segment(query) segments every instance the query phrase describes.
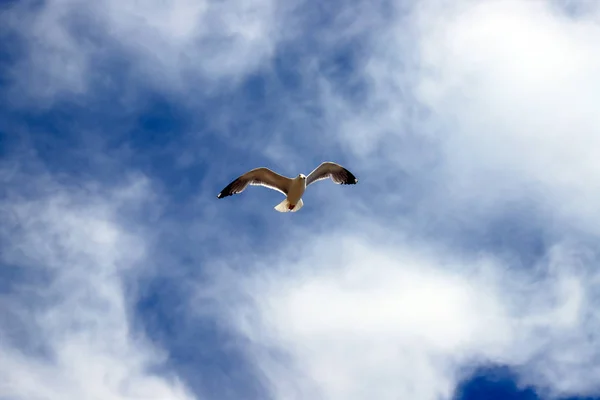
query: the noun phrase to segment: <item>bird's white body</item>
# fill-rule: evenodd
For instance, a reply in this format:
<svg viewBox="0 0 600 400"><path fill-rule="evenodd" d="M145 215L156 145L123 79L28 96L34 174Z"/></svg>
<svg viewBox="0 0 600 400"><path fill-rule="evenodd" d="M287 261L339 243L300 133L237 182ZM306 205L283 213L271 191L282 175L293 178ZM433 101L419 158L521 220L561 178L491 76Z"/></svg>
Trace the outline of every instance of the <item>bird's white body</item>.
<svg viewBox="0 0 600 400"><path fill-rule="evenodd" d="M276 206L275 205L275 210L282 212L297 212L303 206L302 197L306 189L306 176L300 173L296 178L292 179L290 186L289 185L288 193L285 200L284 200Z"/></svg>
<svg viewBox="0 0 600 400"><path fill-rule="evenodd" d="M323 162L307 176L300 174L294 178L289 178L276 173L265 167L256 168L242 175L233 181L222 190L217 196L219 199L236 194L241 193L249 185L257 185L264 186L284 194L287 198L273 208L280 212L296 212L303 207L302 197L307 187L314 182L330 178L334 183L344 185L355 184L359 181L352 173L340 165L332 162Z"/></svg>

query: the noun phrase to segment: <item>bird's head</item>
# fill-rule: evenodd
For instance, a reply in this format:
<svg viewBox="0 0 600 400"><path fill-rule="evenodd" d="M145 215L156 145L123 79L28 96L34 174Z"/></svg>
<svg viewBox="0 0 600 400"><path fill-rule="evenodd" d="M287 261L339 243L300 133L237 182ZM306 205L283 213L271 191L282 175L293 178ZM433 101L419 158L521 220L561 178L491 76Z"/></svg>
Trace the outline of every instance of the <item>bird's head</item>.
<svg viewBox="0 0 600 400"><path fill-rule="evenodd" d="M303 174L299 174L298 177L300 179L304 179L302 180L306 179L306 176Z"/></svg>

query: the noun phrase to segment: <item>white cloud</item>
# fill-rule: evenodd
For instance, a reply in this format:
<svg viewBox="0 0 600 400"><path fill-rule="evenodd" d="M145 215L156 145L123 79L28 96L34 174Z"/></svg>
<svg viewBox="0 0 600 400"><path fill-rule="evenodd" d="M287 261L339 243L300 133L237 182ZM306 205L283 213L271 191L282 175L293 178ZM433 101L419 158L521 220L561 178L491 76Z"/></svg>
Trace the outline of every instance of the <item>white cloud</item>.
<svg viewBox="0 0 600 400"><path fill-rule="evenodd" d="M276 239L286 251L235 260L244 270L215 269L216 293L200 285L220 306L214 310L205 303L192 305L216 316L249 342L241 341L276 399L448 398L467 369L491 361L516 367L524 383L533 383L553 394L583 394L598 388L598 293L597 254L577 233L587 231L586 241L598 236L599 172L594 150L598 147L599 62L593 45L599 38L597 8L585 8L575 17L549 2L488 1L438 2L422 2L408 14L355 13L381 25L362 20L351 34L367 36L365 59L354 76L365 80L367 89L361 100L349 101L322 75L321 104L331 131L354 157L348 166L382 199L383 209L372 210L371 203L357 201L352 208L337 207L338 222L329 226L332 216L304 232L288 219L286 237ZM21 233L3 232L5 260L52 274L52 284L41 294L50 301L29 310L18 297L14 314L26 327L43 332L42 346L52 357L44 358L1 346L0 370L10 381L1 390L17 398L128 398L131 394L117 382L131 382L163 398L187 398L180 384L148 374L145 367L161 361L156 349L130 332L120 274L144 260L144 239L130 232L114 205L135 203L143 194L116 201L112 194L97 197L56 187L58 194L2 205L21 221ZM31 77L40 65L47 65L47 81L30 86L49 98L66 90L85 91L92 53L103 50L78 38L61 23L78 13L94 14L103 39L115 37L134 61L136 73L158 85L178 87L187 73L211 81L243 75L267 59L286 27L276 24L278 13L271 2L247 3L150 2L140 8L110 0L92 5L68 1L48 3L36 17L35 42L25 73ZM539 263L519 268L492 253L475 257L463 249L453 249L409 230L419 224L437 226L485 224L487 214L500 214L513 203L528 202L545 218L541 226L550 244ZM387 192L380 183L394 178L399 170L424 183L414 215L395 208L398 194ZM234 264L228 251L215 265ZM367 208L377 217L367 222L360 211ZM331 33L327 43L335 43L337 33ZM391 166L386 176L373 174Z"/></svg>
<svg viewBox="0 0 600 400"><path fill-rule="evenodd" d="M436 203L443 197L445 202L482 209L492 207L510 197L534 199L561 219L575 218L583 225L592 221L586 229L595 230L600 217L592 199L600 198L598 180L600 165L596 160L595 150L599 144L600 116L594 111L599 99L600 58L593 47L600 35L597 8L575 18L549 2L539 1L529 2L509 1L465 2L422 2L409 17L403 16L374 37L372 54L361 72L369 85L368 95L359 107L331 94L324 96L324 107L329 113L330 125L354 154L366 160L364 167L376 170L391 162L410 174L435 175L436 182L446 182L431 190L431 200ZM383 148L385 157L372 159Z"/></svg>
<svg viewBox="0 0 600 400"><path fill-rule="evenodd" d="M583 393L598 389L596 381L598 344L591 336L600 326L594 297L600 276L593 271L593 265L566 245L557 246L549 253L546 261L538 266L543 275L536 275L530 270L515 270L488 255L475 258L459 258L455 254L390 236L383 244L372 237L374 232L357 236L349 233L352 226L346 225L334 232L304 241L301 250L292 244L259 265L248 266L240 273L218 273L218 292L238 293L220 301L223 321L249 340L248 354L265 376L265 381L276 399L316 398L337 399L450 398L464 371L473 365L496 363L511 365L521 371L523 382L536 385L555 394Z"/></svg>
<svg viewBox="0 0 600 400"><path fill-rule="evenodd" d="M88 185L84 188L66 187L47 179L20 174L12 178L35 179L34 193L27 193L32 186L15 187L11 181L9 196L0 203L1 214L5 217L0 231L3 268L17 269L16 280L11 280L8 289L0 298L0 306L4 321L0 330L0 397L19 399L188 399L193 398L176 378L150 372L164 361L164 354L144 338L144 333L137 330L131 320L131 292L127 292L127 282L144 267L146 239L137 232L135 222L129 217L131 210L152 197L148 182L142 178L131 178L123 188L105 189Z"/></svg>
<svg viewBox="0 0 600 400"><path fill-rule="evenodd" d="M107 0L92 2L73 0L53 0L34 6L26 4L13 6L5 17L6 22L25 39L26 57L10 72L13 82L12 101L52 101L55 97L67 93L79 95L90 94L92 80L100 86L115 84L102 66L116 61L121 75L131 66L126 87L122 88L122 100L128 99L137 84L148 84L165 92L195 93L213 90L216 83L226 88L257 68L269 58L279 38L278 15L283 9L270 0L247 2L234 0L222 1L191 1L187 0L130 2Z"/></svg>
<svg viewBox="0 0 600 400"><path fill-rule="evenodd" d="M481 193L490 192L502 196L500 190L519 190L525 185L533 186L532 194L551 201L548 205L564 217L597 220L600 216L588 200L600 197L600 189L595 178L600 176L600 167L593 150L599 143L598 129L600 118L593 110L598 100L600 58L593 49L594 38L600 38L600 26L591 18L573 19L540 2L495 2L477 5L457 14L455 22L448 24L440 23L435 30L425 33L422 63L432 72L418 79L417 94L453 132L449 133L444 145L447 168L459 184L478 186L465 189ZM496 178L491 183L490 173Z"/></svg>

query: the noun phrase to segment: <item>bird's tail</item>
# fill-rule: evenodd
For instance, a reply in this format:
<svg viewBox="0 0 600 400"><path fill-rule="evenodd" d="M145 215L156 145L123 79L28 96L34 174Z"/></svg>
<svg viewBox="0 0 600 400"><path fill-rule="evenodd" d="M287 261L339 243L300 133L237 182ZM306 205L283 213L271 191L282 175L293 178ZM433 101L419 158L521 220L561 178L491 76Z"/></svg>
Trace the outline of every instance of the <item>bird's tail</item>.
<svg viewBox="0 0 600 400"><path fill-rule="evenodd" d="M301 198L296 204L293 209L290 209L290 205L291 205L288 199L287 198L273 208L279 212L297 212L303 206L303 202Z"/></svg>
<svg viewBox="0 0 600 400"><path fill-rule="evenodd" d="M296 212L300 210L303 206L303 202L301 198L296 205L293 210L290 211L295 212Z"/></svg>

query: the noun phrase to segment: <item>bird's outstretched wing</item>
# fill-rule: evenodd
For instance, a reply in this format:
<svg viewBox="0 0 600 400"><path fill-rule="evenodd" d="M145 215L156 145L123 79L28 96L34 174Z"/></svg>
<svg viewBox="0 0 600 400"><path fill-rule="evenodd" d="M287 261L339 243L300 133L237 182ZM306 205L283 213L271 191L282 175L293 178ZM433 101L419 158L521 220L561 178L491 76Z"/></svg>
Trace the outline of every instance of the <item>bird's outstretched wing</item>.
<svg viewBox="0 0 600 400"><path fill-rule="evenodd" d="M222 198L240 193L245 190L248 185L260 185L280 192L287 195L292 180L291 179L278 174L267 168L262 167L251 170L237 178L224 188L217 196L217 198Z"/></svg>
<svg viewBox="0 0 600 400"><path fill-rule="evenodd" d="M332 162L323 162L309 174L306 180L306 186L307 186L314 182L329 178L334 182L338 184L355 184L359 181L352 173L340 165Z"/></svg>

